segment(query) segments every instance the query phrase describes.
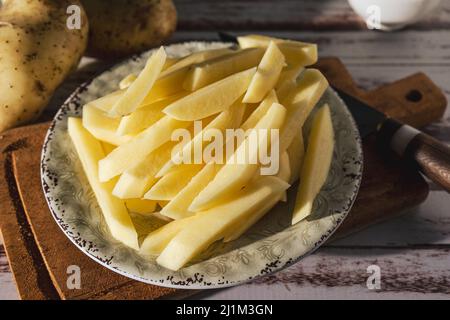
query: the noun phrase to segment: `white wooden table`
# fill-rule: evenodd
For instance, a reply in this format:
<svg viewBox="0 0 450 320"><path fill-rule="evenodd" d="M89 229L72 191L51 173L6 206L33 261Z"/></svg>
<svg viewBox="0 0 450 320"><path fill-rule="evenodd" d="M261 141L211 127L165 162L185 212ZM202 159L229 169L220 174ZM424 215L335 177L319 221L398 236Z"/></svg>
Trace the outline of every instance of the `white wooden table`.
<svg viewBox="0 0 450 320"><path fill-rule="evenodd" d="M248 284L232 288L202 293L198 298L213 299L295 299L330 298L356 299L405 298L409 299L450 298L450 195L432 183L430 195L425 203L397 218L370 228L320 249L315 253L290 268ZM175 42L187 40L217 40L216 30L230 30L236 33L258 32L307 41L318 42L321 56L336 56L342 59L360 86L367 89L422 71L440 86L450 101L450 1L443 1L443 7L431 17L403 31L392 33L384 33L365 30L364 25L352 12L345 1L287 1L210 1L178 0L179 30L170 41ZM106 64L90 59L83 59L80 70L66 81L51 103L48 113L49 117L73 89L81 82L98 72ZM14 299L18 297L3 248L0 244L0 299ZM448 110L441 122L426 127L426 131L450 144L450 111ZM366 285L368 265L378 265L381 270L381 290L369 290Z"/></svg>

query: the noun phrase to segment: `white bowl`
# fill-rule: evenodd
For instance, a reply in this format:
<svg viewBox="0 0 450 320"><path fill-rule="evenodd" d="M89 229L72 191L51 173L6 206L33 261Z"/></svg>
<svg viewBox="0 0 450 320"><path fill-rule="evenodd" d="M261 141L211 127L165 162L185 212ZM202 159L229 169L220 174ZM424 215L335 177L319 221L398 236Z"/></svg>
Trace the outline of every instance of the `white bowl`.
<svg viewBox="0 0 450 320"><path fill-rule="evenodd" d="M420 20L435 9L440 4L441 0L348 0L350 5L356 13L367 21L375 19L379 21L379 25L375 28L383 30L392 30L399 29L416 22ZM373 16L379 13L379 17L375 17ZM369 24L374 25L369 22Z"/></svg>

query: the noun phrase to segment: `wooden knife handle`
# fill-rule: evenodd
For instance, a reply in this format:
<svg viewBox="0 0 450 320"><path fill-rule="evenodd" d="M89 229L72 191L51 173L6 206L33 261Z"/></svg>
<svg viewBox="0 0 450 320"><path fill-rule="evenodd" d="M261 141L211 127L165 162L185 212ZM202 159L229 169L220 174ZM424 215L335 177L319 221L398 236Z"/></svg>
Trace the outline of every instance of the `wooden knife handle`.
<svg viewBox="0 0 450 320"><path fill-rule="evenodd" d="M404 159L416 165L419 170L429 178L441 186L450 193L450 146L408 125L402 124L392 119L389 119L384 122L379 130L378 136L381 144L385 146L389 145L391 149Z"/></svg>

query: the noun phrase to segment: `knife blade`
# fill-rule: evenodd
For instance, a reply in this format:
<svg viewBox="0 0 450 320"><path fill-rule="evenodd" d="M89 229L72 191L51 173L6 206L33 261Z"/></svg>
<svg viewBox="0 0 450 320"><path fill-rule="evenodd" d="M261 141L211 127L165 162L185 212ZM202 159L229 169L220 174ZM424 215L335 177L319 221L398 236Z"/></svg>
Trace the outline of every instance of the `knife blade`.
<svg viewBox="0 0 450 320"><path fill-rule="evenodd" d="M387 116L383 113L373 108L368 106L363 102L357 99L341 90L337 88L333 87L333 88L338 94L344 102L352 115L358 127L361 137L363 138L373 132L377 131L382 123L386 120Z"/></svg>

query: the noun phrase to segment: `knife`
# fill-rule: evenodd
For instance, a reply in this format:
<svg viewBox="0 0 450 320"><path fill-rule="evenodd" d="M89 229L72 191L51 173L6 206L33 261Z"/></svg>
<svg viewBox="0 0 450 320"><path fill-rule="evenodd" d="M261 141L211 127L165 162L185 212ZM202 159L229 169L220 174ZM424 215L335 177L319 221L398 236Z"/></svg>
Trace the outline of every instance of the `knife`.
<svg viewBox="0 0 450 320"><path fill-rule="evenodd" d="M404 160L413 164L424 174L433 181L443 187L446 191L450 192L450 148L448 145L413 127L388 117L383 113L369 106L360 100L336 88L334 88L347 106L356 122L362 138L372 133L375 133L380 146L385 148L389 148Z"/></svg>
<svg viewBox="0 0 450 320"><path fill-rule="evenodd" d="M362 138L373 133L375 133L380 146L390 149L407 162L414 164L421 172L433 181L441 186L448 192L450 192L450 146L424 133L413 127L388 117L383 113L371 107L362 101L334 87L333 88L345 102L357 125ZM219 32L219 37L222 41L231 42L237 42L236 36L228 33Z"/></svg>

